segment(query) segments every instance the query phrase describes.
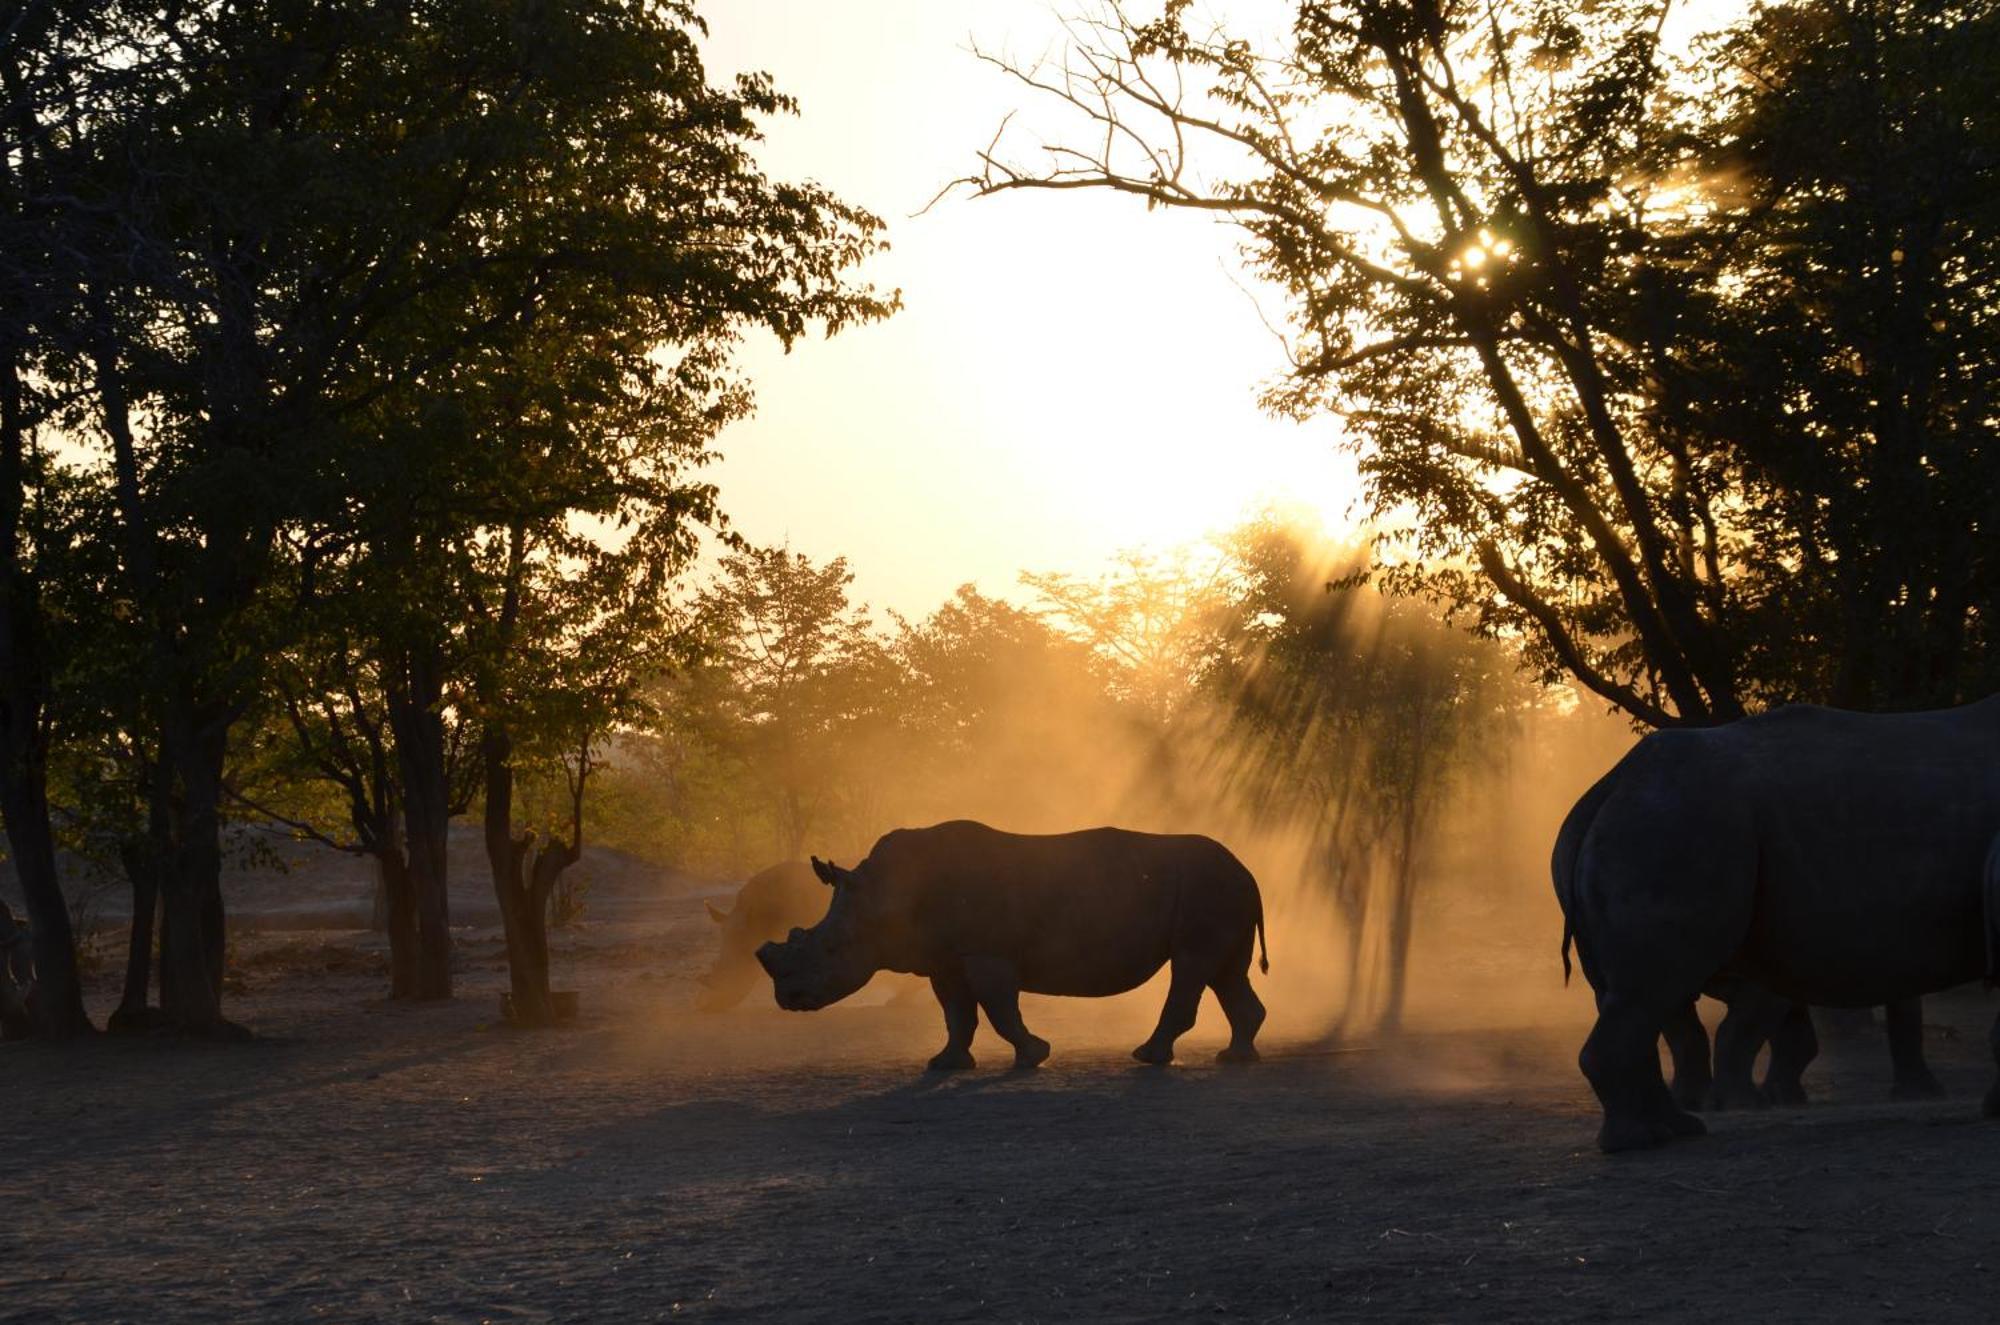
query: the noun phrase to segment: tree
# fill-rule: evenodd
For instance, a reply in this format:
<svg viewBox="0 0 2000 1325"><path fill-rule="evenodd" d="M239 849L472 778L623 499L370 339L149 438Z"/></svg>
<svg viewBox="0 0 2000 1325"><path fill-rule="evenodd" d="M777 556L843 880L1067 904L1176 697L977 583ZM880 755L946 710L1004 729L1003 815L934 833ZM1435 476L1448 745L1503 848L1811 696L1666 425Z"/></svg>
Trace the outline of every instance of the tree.
<svg viewBox="0 0 2000 1325"><path fill-rule="evenodd" d="M62 663L50 655L51 631L45 601L52 545L37 499L57 469L43 446L64 405L55 367L69 348L64 334L77 294L77 257L63 222L70 144L103 99L124 82L143 83L150 62L144 52L121 64L102 59L99 42L131 21L122 5L30 3L15 7L0 34L0 811L28 913L37 974L34 1031L45 1039L67 1039L89 1030L74 958L74 935L57 873L48 799L53 675Z"/></svg>
<svg viewBox="0 0 2000 1325"><path fill-rule="evenodd" d="M1421 880L1438 859L1435 847L1443 817L1474 776L1497 772L1526 700L1509 650L1454 629L1428 602L1380 594L1365 550L1329 550L1323 536L1269 515L1237 531L1227 542L1237 582L1226 652L1207 677L1206 689L1224 708L1223 777L1259 820L1306 831L1319 884L1332 896L1345 922L1348 945L1348 1009L1358 1008L1366 938L1380 931L1384 997L1378 1025L1391 1030L1401 1021Z"/></svg>
<svg viewBox="0 0 2000 1325"><path fill-rule="evenodd" d="M470 625L458 573L492 532L588 517L612 522L648 501L661 463L685 463L746 398L726 370L734 339L759 326L784 339L883 314L894 304L842 277L874 244L878 222L816 188L769 181L748 157L760 117L794 109L761 75L711 88L698 59L699 20L688 5L575 0L523 10L467 0L398 6L268 0L244 6L33 6L4 36L15 70L57 69L31 96L8 90L31 175L8 195L23 228L7 270L36 295L33 346L7 352L8 380L45 382L109 497L104 535L119 557L104 609L137 640L151 779L146 835L162 897L161 994L172 1022L194 1034L230 1033L221 1011L220 836L231 742L331 582L401 601L350 633L384 708L395 766L395 795L363 797L401 810L418 934L417 993L438 997L451 988L443 832L455 806L447 753L458 718ZM598 433L594 457L547 445L588 431L538 426L550 386L605 388L683 423L667 449L616 431ZM539 489L492 478L523 453L494 440L527 431L547 455ZM36 823L33 710L20 706L25 791L8 825ZM602 361L543 372L535 357L565 344ZM599 395L559 419L608 418ZM9 437L23 442L37 421L8 416Z"/></svg>
<svg viewBox="0 0 2000 1325"><path fill-rule="evenodd" d="M899 775L891 794L899 812L893 823L933 822L977 813L999 826L1070 828L1087 803L1086 789L1101 777L1104 740L1127 733L1125 717L1106 685L1115 675L1086 644L1063 633L1042 616L964 586L928 616L912 623L899 617L887 647L899 680L890 692L895 726L893 744L879 762ZM1076 581L1063 581L1080 595L1090 590Z"/></svg>
<svg viewBox="0 0 2000 1325"><path fill-rule="evenodd" d="M1215 656L1227 619L1229 565L1223 558L1188 548L1169 555L1121 554L1112 573L1093 579L1058 573L1023 573L1022 582L1037 592L1041 613L1067 625L1075 637L1088 643L1107 667L1105 679L1118 698L1161 727L1170 725L1197 688Z"/></svg>
<svg viewBox="0 0 2000 1325"><path fill-rule="evenodd" d="M865 762L856 755L857 738L876 717L889 661L869 631L867 610L851 605L848 590L854 577L841 557L820 566L783 546L741 548L726 554L695 609L712 648L712 661L694 674L682 705L710 745L728 751L761 784L772 816L776 849L785 857L798 857L808 837L835 813L839 798L860 784L842 775Z"/></svg>
<svg viewBox="0 0 2000 1325"><path fill-rule="evenodd" d="M1747 383L1721 371L1743 335L1720 338L1718 321L1782 341L1785 315L1745 291L1776 295L1768 261L1800 237L1784 213L1821 218L1807 255L1774 262L1804 279L1788 293L1810 309L1827 270L1847 264L1836 236L1845 227L1881 240L1909 227L1895 219L1903 184L1937 178L1920 190L1941 272L1957 267L1991 194L1937 169L1990 132L1976 75L1993 16L1974 5L1848 10L1854 21L1826 23L1815 6L1773 6L1743 32L1725 96L1692 97L1660 43L1666 6L1624 1L1581 8L1361 1L1297 5L1289 35L1266 43L1192 28L1186 0L1140 22L1114 8L1073 28L1074 42L1060 67L996 62L1090 126L1038 165L1023 164L1001 140L982 157L979 192L1107 188L1155 206L1223 214L1240 223L1250 263L1285 299L1292 351L1290 374L1268 394L1278 410L1303 416L1324 410L1345 417L1364 444L1362 473L1384 532L1417 555L1390 578L1466 609L1490 633L1523 638L1529 663L1548 677L1569 676L1645 725L1705 723L1738 717L1749 705L1829 696L1822 655L1862 643L1896 617L1948 654L1990 610L1956 589L1937 597L1883 548L1933 498L1960 504L1912 458L1907 437L1888 448L1862 447L1900 474L1901 496L1867 514L1879 495L1837 493L1844 468L1827 460L1828 434L1792 419L1776 432L1758 414L1801 413L1797 395L1725 419ZM1860 76L1897 43L1865 41L1841 56L1858 29L1908 34L1900 49L1927 72L1896 80L1895 102L1868 122L1919 129L1931 150L1902 154L1878 135L1867 189L1831 190L1823 165L1787 177L1759 150L1755 125L1818 123L1839 93L1813 71L1843 67ZM1871 305L1847 301L1854 317L1811 318L1832 334L1819 351L1777 350L1828 383L1823 371L1893 341L1922 292ZM1979 273L1936 309L1941 336L1990 382ZM1870 398L1908 398L1928 350L1890 354ZM1892 705L1938 686L1843 687L1843 698ZM1785 607L1803 598L1814 633L1797 648L1799 615ZM1971 411L1952 425L1971 449ZM1841 220L1840 207L1862 200L1864 215Z"/></svg>
<svg viewBox="0 0 2000 1325"><path fill-rule="evenodd" d="M1858 4L1823 0L1811 5L1761 5L1741 27L1717 39L1708 102L1717 112L1705 137L1708 216L1678 240L1677 265L1716 274L1679 296L1677 344L1661 358L1658 413L1665 425L1738 462L1737 501L1780 510L1759 525L1783 535L1742 546L1736 567L1755 615L1746 667L1765 689L1857 708L1933 708L1988 694L2000 681L1986 623L1997 607L1988 538L1999 461L1989 441L2000 388L2000 342L1988 316L2000 284L2000 208L1990 182L2000 131L1983 71L2000 59L2000 11L1985 3Z"/></svg>
<svg viewBox="0 0 2000 1325"><path fill-rule="evenodd" d="M389 939L390 998L419 998L424 968L414 875L407 843L402 772L379 663L368 636L370 591L340 565L316 566L318 592L298 596L311 607L302 630L271 668L270 692L249 721L243 766L229 780L228 795L238 809L338 851L372 861L377 879L375 921ZM475 764L471 725L454 717L445 731L442 761L450 813L463 813L473 796Z"/></svg>
<svg viewBox="0 0 2000 1325"><path fill-rule="evenodd" d="M482 606L481 641L471 690L479 706L486 848L507 945L511 982L511 1018L519 1026L547 1026L555 1020L550 993L547 931L550 904L564 873L582 858L588 786L615 734L650 718L649 683L682 660L684 625L668 601L667 584L693 553L692 530L677 526L668 542L648 550L631 542L611 551L583 537L558 538L554 527L537 531L554 545L536 548L518 525L504 540L496 598ZM517 783L522 772L561 784L561 815L517 832Z"/></svg>

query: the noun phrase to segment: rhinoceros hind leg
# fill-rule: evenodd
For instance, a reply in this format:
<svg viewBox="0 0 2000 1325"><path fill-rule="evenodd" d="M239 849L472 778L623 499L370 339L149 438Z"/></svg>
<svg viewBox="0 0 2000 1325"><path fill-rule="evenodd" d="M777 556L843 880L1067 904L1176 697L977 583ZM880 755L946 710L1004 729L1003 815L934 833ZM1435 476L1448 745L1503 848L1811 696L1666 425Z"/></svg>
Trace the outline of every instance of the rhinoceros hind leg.
<svg viewBox="0 0 2000 1325"><path fill-rule="evenodd" d="M1708 1129L1702 1119L1678 1105L1662 1081L1659 1090L1649 1090L1648 1119L1656 1131L1669 1141L1706 1135Z"/></svg>
<svg viewBox="0 0 2000 1325"><path fill-rule="evenodd" d="M1048 1058L1050 1044L1028 1030L1019 1011L1020 980L1017 970L1010 962L995 958L968 958L965 965L969 987L992 1027L1014 1047L1016 1069L1033 1069Z"/></svg>
<svg viewBox="0 0 2000 1325"><path fill-rule="evenodd" d="M1598 1019L1579 1056L1579 1064L1602 1104L1605 1116L1598 1144L1607 1153L1663 1145L1681 1136L1701 1135L1706 1130L1699 1120L1675 1106L1661 1074L1657 1042L1669 1014L1692 999L1692 994L1668 1000L1649 1000L1607 993L1600 998Z"/></svg>
<svg viewBox="0 0 2000 1325"><path fill-rule="evenodd" d="M1802 1075L1818 1053L1818 1039L1809 1010L1802 1004L1791 1004L1770 1040L1770 1059L1761 1091L1767 1103L1776 1107L1791 1108L1803 1107L1809 1102Z"/></svg>
<svg viewBox="0 0 2000 1325"><path fill-rule="evenodd" d="M1230 1024L1232 1035L1230 1044L1217 1054L1217 1061L1223 1063L1251 1063L1259 1060L1254 1040L1266 1017L1265 1007L1255 993L1249 981L1246 956L1245 969L1215 981L1211 985Z"/></svg>
<svg viewBox="0 0 2000 1325"><path fill-rule="evenodd" d="M1788 1001L1757 987L1746 985L1736 991L1715 1034L1714 1077L1707 1104L1712 1111L1768 1108L1773 1100L1755 1084L1754 1072L1757 1055L1767 1042L1774 1042L1774 1065L1784 1058L1775 1052L1775 1043L1794 1006Z"/></svg>
<svg viewBox="0 0 2000 1325"><path fill-rule="evenodd" d="M1133 1052L1133 1057L1142 1062L1158 1065L1172 1063L1175 1041L1194 1025L1201 995L1207 982L1188 960L1177 956L1172 963L1169 989L1154 1034Z"/></svg>
<svg viewBox="0 0 2000 1325"><path fill-rule="evenodd" d="M1708 1035L1702 1024L1694 1002L1690 1000L1670 1014L1662 1030L1674 1065L1671 1095L1676 1106L1684 1110L1704 1109L1713 1078Z"/></svg>
<svg viewBox="0 0 2000 1325"><path fill-rule="evenodd" d="M1925 1062L1922 1043L1923 1028L1921 999L1908 999L1889 1004L1884 1008L1886 1027L1893 1067L1892 1100L1919 1100L1940 1098L1946 1093Z"/></svg>
<svg viewBox="0 0 2000 1325"><path fill-rule="evenodd" d="M928 1062L929 1070L940 1071L972 1069L976 1063L970 1052L970 1045L978 1024L977 1003L963 975L955 972L948 975L940 975L932 977L932 987L944 1014L948 1037L947 1045Z"/></svg>

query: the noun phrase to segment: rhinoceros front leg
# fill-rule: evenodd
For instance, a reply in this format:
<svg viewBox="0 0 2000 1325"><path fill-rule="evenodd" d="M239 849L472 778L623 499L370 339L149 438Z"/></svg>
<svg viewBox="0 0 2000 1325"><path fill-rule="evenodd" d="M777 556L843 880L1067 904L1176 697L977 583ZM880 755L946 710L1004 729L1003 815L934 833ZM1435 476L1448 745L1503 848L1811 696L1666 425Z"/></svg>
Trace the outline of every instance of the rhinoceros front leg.
<svg viewBox="0 0 2000 1325"><path fill-rule="evenodd" d="M962 971L951 971L932 976L933 991L943 1011L948 1037L946 1046L928 1062L929 1069L938 1071L970 1069L976 1065L969 1048L978 1024L977 1002Z"/></svg>
<svg viewBox="0 0 2000 1325"><path fill-rule="evenodd" d="M994 1029L1015 1048L1017 1069L1031 1069L1045 1061L1051 1051L1049 1043L1028 1031L1021 1017L1018 1004L1020 985L1019 975L1012 963L998 958L975 957L966 959L965 968L971 989Z"/></svg>
<svg viewBox="0 0 2000 1325"><path fill-rule="evenodd" d="M1945 1090L1928 1067L1923 1055L1922 1036L1923 1027L1921 999L1909 999L1888 1004L1884 1010L1893 1070L1892 1098L1899 1100L1939 1098L1945 1094Z"/></svg>
<svg viewBox="0 0 2000 1325"><path fill-rule="evenodd" d="M1175 1041L1193 1027L1206 981L1189 961L1176 957L1172 964L1169 988L1156 1029L1148 1040L1133 1051L1133 1057L1145 1063L1164 1065L1173 1061Z"/></svg>

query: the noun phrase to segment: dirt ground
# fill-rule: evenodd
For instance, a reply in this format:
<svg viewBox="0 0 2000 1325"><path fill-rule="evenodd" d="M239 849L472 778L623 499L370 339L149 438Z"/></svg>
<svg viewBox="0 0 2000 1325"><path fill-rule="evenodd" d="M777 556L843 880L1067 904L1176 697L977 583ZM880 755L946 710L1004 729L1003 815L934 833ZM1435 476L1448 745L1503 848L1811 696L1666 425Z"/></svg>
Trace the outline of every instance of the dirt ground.
<svg viewBox="0 0 2000 1325"><path fill-rule="evenodd" d="M1225 1036L1211 1008L1172 1069L1144 1069L1125 1057L1157 1008L1157 990L1107 1002L1035 1001L1027 1017L1057 1048L1042 1071L1012 1073L1001 1045L982 1029L978 1071L939 1078L920 1071L942 1036L934 1007L878 1001L795 1016L758 1004L712 1017L690 1011L691 983L713 935L691 895L649 920L588 926L562 940L560 983L582 989L585 1017L574 1030L534 1035L494 1024L498 955L490 932L465 936L460 1000L426 1008L382 1004L375 939L326 931L243 936L233 1009L260 1037L239 1047L103 1041L80 1048L0 1047L0 1320L830 1320L855 1321L1251 1319L1516 1320L1992 1320L2000 1245L2000 1127L1978 1120L1993 999L1975 992L1929 1002L1930 1051L1950 1099L1891 1105L1880 1038L1831 1043L1808 1078L1818 1100L1808 1111L1723 1115L1708 1138L1659 1152L1607 1158L1594 1151L1595 1108L1573 1059L1589 1004L1541 955L1531 978L1549 992L1533 1027L1477 1028L1506 1001L1470 986L1403 1038L1330 1037L1284 1008L1276 981L1264 1064L1221 1070L1208 1061Z"/></svg>

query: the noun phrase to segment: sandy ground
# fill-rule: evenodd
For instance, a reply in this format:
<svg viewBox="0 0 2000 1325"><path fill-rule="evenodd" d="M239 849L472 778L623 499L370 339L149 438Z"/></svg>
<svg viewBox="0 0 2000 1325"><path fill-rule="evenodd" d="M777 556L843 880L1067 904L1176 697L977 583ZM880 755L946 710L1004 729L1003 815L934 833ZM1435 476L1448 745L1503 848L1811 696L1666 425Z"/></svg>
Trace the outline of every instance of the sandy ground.
<svg viewBox="0 0 2000 1325"><path fill-rule="evenodd" d="M1225 1037L1211 1009L1173 1069L1144 1069L1125 1058L1156 1008L1155 990L1112 1002L1035 1002L1028 1020L1057 1045L1046 1068L1021 1075L984 1029L977 1072L937 1078L919 1070L942 1036L931 1006L860 1005L795 1016L762 1005L712 1017L690 1011L691 982L713 938L694 896L678 897L648 920L595 924L562 939L560 982L583 990L584 1021L563 1033L516 1033L493 1022L501 972L490 933L466 935L459 1001L425 1008L380 1003L376 940L350 933L252 934L239 939L236 1011L260 1036L241 1047L101 1041L78 1049L0 1047L0 1320L1089 1320L1370 1318L1392 1320L1992 1320L1999 1246L2000 1127L1977 1119L1993 1000L1976 993L1932 1001L1930 1053L1953 1097L1921 1106L1886 1102L1887 1056L1877 1038L1833 1044L1809 1077L1819 1102L1802 1112L1724 1115L1707 1139L1633 1157L1596 1154L1594 1105L1573 1063L1588 1000L1540 963L1530 978L1550 992L1535 1029L1464 1029L1328 1041L1277 1004L1261 1066L1219 1070L1208 1059ZM1473 983L1420 1020L1471 1027L1505 1000Z"/></svg>

